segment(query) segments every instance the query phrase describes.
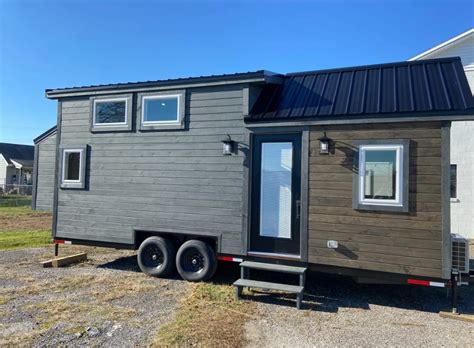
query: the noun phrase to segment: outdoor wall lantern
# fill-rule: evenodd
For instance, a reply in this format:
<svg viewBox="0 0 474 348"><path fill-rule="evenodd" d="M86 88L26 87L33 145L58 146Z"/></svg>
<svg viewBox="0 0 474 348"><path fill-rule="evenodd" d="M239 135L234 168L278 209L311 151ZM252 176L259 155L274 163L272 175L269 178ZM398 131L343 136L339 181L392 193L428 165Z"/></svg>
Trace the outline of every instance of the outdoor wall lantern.
<svg viewBox="0 0 474 348"><path fill-rule="evenodd" d="M234 143L235 143L231 138L229 134L228 134L226 138L227 139L222 140L223 146L223 155L232 155L234 147Z"/></svg>
<svg viewBox="0 0 474 348"><path fill-rule="evenodd" d="M330 140L331 139L326 136L326 132L325 131L323 136L319 138L320 144L320 154L325 155L329 154Z"/></svg>

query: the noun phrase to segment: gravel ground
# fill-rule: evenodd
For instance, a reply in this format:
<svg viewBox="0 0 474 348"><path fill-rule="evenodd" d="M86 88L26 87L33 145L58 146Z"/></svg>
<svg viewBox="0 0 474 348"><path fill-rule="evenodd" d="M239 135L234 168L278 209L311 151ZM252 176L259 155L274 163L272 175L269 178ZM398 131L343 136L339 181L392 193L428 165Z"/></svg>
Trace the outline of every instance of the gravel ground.
<svg viewBox="0 0 474 348"><path fill-rule="evenodd" d="M258 310L261 319L246 322L246 337L249 347L359 346L443 346L468 347L474 345L474 323L442 318L438 314L440 310L449 309L450 301L447 297L445 289L408 286L359 285L344 279L335 280L311 275L305 302L305 309L299 311L295 309L293 298L280 298L257 292ZM460 289L460 312L474 314L474 286ZM277 302L281 306L273 306Z"/></svg>
<svg viewBox="0 0 474 348"><path fill-rule="evenodd" d="M172 320L179 302L190 289L190 284L178 279L160 279L148 277L139 272L133 252L108 249L69 246L62 249L69 253L87 250L89 258L87 262L68 267L43 269L38 262L52 257L52 248L39 248L0 252L0 345L57 346L126 346L147 345L153 338L162 324ZM248 296L257 301L257 311L245 323L245 340L250 347L365 346L473 346L474 324L440 317L438 312L449 308L450 302L444 289L407 286L358 285L346 279L333 279L309 274L303 310L296 310L293 296L286 297L258 292ZM460 289L460 310L465 313L474 313L474 287ZM224 272L232 278L238 278L238 265L226 264Z"/></svg>
<svg viewBox="0 0 474 348"><path fill-rule="evenodd" d="M52 248L39 248L0 252L0 346L21 344L36 346L55 346L59 345L76 346L128 346L143 345L151 341L161 325L172 319L179 301L187 291L189 284L181 280L151 278L139 272L133 252L108 249L69 246L64 249L69 254L87 250L89 259L87 262L63 268L42 268L37 261L52 258Z"/></svg>

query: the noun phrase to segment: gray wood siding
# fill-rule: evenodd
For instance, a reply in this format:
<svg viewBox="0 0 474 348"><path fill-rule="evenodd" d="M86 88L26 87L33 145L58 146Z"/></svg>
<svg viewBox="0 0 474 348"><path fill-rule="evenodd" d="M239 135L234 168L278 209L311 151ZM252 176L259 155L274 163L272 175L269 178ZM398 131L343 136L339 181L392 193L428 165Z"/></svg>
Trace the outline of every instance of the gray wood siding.
<svg viewBox="0 0 474 348"><path fill-rule="evenodd" d="M38 156L37 168L34 169L38 171L37 175L36 202L36 210L47 211L53 211L54 181L54 177L56 154L56 133L44 139L37 147L38 151L37 157Z"/></svg>
<svg viewBox="0 0 474 348"><path fill-rule="evenodd" d="M201 232L222 236L221 252L241 254L243 155L222 156L222 141L228 133L242 148L245 132L242 111L242 86L187 89L186 94L185 121L186 130L140 132L136 130L137 118L135 103L133 113L134 123L133 132L99 133L92 134L89 130L89 98L62 101L61 147L90 146L85 190L60 189L58 196L58 213L57 236L61 237L120 243L133 243L133 229L138 227L168 231Z"/></svg>
<svg viewBox="0 0 474 348"><path fill-rule="evenodd" d="M341 126L325 127L313 127L310 134L309 203L309 240L308 247L309 261L314 263L396 273L438 277L442 277L441 146L441 131L439 123L409 123L405 124ZM370 139L410 139L409 196L410 213L401 213L358 211L352 208L352 191L354 146L352 141ZM335 152L329 155L320 155L318 138L322 136L323 129L334 142ZM339 249L328 249L326 245L328 240L338 240Z"/></svg>

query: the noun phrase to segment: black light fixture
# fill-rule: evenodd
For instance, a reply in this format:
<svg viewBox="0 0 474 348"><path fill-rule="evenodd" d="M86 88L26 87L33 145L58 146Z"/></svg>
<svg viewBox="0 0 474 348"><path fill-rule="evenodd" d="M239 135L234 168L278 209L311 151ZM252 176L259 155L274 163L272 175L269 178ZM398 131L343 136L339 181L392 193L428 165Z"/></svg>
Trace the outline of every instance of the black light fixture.
<svg viewBox="0 0 474 348"><path fill-rule="evenodd" d="M329 154L330 146L330 137L329 139L326 135L326 133L325 131L323 136L319 138L320 144L320 154L325 155Z"/></svg>
<svg viewBox="0 0 474 348"><path fill-rule="evenodd" d="M226 139L222 140L223 146L223 155L232 155L234 147L234 142L229 134L228 133Z"/></svg>

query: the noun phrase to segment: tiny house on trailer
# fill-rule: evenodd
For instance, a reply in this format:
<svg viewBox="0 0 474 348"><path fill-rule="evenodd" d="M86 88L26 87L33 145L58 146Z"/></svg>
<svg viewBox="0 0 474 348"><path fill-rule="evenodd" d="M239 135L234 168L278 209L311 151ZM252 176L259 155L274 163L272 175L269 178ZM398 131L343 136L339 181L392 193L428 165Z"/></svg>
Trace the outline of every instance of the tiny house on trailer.
<svg viewBox="0 0 474 348"><path fill-rule="evenodd" d="M144 273L164 277L176 267L183 279L197 281L212 278L218 260L242 262L242 278L235 283L238 295L244 286L287 290L298 294L298 305L301 301L306 269L349 275L361 281L443 285L462 272L469 280L468 251L463 240L450 235L450 169L450 121L474 119L473 99L459 57L328 70L283 74L260 71L225 75L45 90L47 98L58 100L53 230L54 241L120 248L138 249L138 262ZM299 287L249 279L248 269L292 273L300 276Z"/></svg>

